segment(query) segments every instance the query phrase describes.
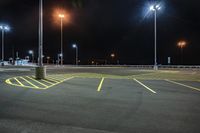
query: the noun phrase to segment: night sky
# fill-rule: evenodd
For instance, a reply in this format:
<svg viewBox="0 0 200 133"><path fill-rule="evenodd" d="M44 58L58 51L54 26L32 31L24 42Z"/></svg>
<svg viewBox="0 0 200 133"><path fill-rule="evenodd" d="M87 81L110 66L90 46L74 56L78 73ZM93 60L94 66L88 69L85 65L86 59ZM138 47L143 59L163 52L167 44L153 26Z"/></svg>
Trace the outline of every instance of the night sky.
<svg viewBox="0 0 200 133"><path fill-rule="evenodd" d="M70 20L64 23L64 62L68 64L74 63L75 51L72 47L72 43L77 43L79 47L79 55L81 64L88 64L93 60L108 60L108 63L113 63L119 60L120 64L154 64L154 24L153 13L146 14L146 10L152 1L144 0L44 0L44 53L45 57L50 56L52 60L57 58L57 55L60 51L60 18L55 19L55 10L60 9L65 9L68 14L70 14ZM200 65L200 7L199 9L200 1L196 0L165 0L161 2L163 6L161 11L158 14L157 26L158 24L158 33L158 64L167 64L167 57L171 57L172 64L179 64L182 57L183 59L183 64L191 65L193 64ZM0 23L8 24L12 29L6 34L5 41L6 60L7 59L12 56L12 49L19 52L19 56L23 58L28 55L28 50L33 49L37 55L38 45L38 6L39 0L0 0ZM183 50L183 55L181 56L180 48L176 47L179 40L184 40L187 42L187 46ZM110 56L111 53L115 53L116 57L112 60Z"/></svg>

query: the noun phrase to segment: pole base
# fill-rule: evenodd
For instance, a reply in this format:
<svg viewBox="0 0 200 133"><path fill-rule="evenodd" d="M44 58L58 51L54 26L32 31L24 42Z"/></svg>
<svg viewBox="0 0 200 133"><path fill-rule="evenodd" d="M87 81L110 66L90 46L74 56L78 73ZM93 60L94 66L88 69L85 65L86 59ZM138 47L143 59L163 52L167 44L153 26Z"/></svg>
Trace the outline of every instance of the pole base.
<svg viewBox="0 0 200 133"><path fill-rule="evenodd" d="M4 62L1 62L1 66L4 66Z"/></svg>
<svg viewBox="0 0 200 133"><path fill-rule="evenodd" d="M35 78L38 80L45 79L46 77L46 67L44 66L39 66L35 68Z"/></svg>
<svg viewBox="0 0 200 133"><path fill-rule="evenodd" d="M156 65L154 65L153 68L154 70L158 70L158 66Z"/></svg>

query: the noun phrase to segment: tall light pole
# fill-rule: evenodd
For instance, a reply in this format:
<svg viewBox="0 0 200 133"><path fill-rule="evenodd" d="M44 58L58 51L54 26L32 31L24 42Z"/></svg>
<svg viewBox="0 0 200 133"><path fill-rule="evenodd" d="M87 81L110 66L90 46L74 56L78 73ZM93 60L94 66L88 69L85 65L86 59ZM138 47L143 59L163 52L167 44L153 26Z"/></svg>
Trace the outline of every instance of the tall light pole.
<svg viewBox="0 0 200 133"><path fill-rule="evenodd" d="M9 26L5 25L0 25L0 28L2 32L2 59L1 59L3 63L4 59L4 36L5 32L10 30Z"/></svg>
<svg viewBox="0 0 200 133"><path fill-rule="evenodd" d="M65 17L64 14L59 14L59 17L61 21L61 53L60 51L61 55L61 67L63 64L63 18Z"/></svg>
<svg viewBox="0 0 200 133"><path fill-rule="evenodd" d="M78 65L78 48L77 44L73 44L72 47L76 49L76 65Z"/></svg>
<svg viewBox="0 0 200 133"><path fill-rule="evenodd" d="M29 50L29 53L32 57L32 63L34 63L34 51L33 50Z"/></svg>
<svg viewBox="0 0 200 133"><path fill-rule="evenodd" d="M110 55L112 59L112 63L114 64L114 62L115 54L113 53Z"/></svg>
<svg viewBox="0 0 200 133"><path fill-rule="evenodd" d="M38 62L39 60L38 64L40 68L41 67L43 66L43 56L42 58L43 54L43 0L40 0L39 13L39 59Z"/></svg>
<svg viewBox="0 0 200 133"><path fill-rule="evenodd" d="M47 64L49 64L50 57L48 55L47 58Z"/></svg>
<svg viewBox="0 0 200 133"><path fill-rule="evenodd" d="M43 67L43 0L39 0L39 27L38 32L39 30L38 35L39 35L38 48L38 66L36 68L35 75L36 79L40 80L41 79L45 79L46 75L46 69L44 65Z"/></svg>
<svg viewBox="0 0 200 133"><path fill-rule="evenodd" d="M151 5L149 9L151 9L149 10L154 12L154 70L158 70L157 59L157 10L158 12L161 8L160 4L155 4Z"/></svg>
<svg viewBox="0 0 200 133"><path fill-rule="evenodd" d="M186 41L179 41L177 45L181 50L181 65L183 62L183 49L186 45L187 44Z"/></svg>

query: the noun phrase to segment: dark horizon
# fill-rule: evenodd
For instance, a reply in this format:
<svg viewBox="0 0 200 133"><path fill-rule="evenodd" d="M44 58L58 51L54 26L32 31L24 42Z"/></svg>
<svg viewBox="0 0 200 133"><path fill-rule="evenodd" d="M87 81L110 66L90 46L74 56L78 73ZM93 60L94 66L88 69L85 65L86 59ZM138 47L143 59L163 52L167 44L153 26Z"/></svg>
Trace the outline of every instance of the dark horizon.
<svg viewBox="0 0 200 133"><path fill-rule="evenodd" d="M149 1L133 0L111 0L107 1L101 0L61 0L56 2L52 0L44 0L44 53L45 57L49 56L54 59L57 59L57 55L60 51L60 27L55 22L53 15L54 10L57 8L65 9L71 16L69 23L64 24L64 62L67 64L74 64L75 56L75 51L72 47L72 43L77 43L79 47L80 64L90 64L92 60L99 60L100 63L103 60L108 60L108 63L116 64L118 59L121 64L146 64L153 65L154 57L154 24L153 13L144 18L145 7ZM163 10L158 15L157 23L158 27L158 40L157 44L158 58L158 64L167 64L167 57L171 57L172 63L173 65L180 64L181 56L180 50L177 46L178 41L183 40L187 41L187 45L183 50L183 60L182 64L189 65L199 65L200 49L199 41L200 29L200 15L198 11L200 2L193 0L187 1L189 0L161 0L164 5ZM19 52L19 56L23 58L28 55L28 51L31 50L38 51L38 1L32 1L22 0L19 2L11 0L0 0L0 23L4 23L9 25L12 29L5 36L5 60L12 56L12 48ZM112 53L116 53L116 57L113 61L110 56Z"/></svg>

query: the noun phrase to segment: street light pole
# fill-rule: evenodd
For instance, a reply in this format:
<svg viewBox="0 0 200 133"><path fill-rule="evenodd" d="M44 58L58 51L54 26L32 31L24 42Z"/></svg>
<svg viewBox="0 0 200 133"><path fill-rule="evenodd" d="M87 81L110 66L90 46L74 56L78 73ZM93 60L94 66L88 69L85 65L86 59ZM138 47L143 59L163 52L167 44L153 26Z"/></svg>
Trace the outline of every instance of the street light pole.
<svg viewBox="0 0 200 133"><path fill-rule="evenodd" d="M154 42L155 40L154 51L154 70L157 70L158 69L157 62L157 10L155 10L154 13L154 33L155 37L154 40L155 38Z"/></svg>
<svg viewBox="0 0 200 133"><path fill-rule="evenodd" d="M43 54L43 0L40 0L39 13L39 62L38 63L39 67L42 67L43 65L43 56L42 58Z"/></svg>
<svg viewBox="0 0 200 133"><path fill-rule="evenodd" d="M4 28L2 28L2 63L4 60Z"/></svg>
<svg viewBox="0 0 200 133"><path fill-rule="evenodd" d="M2 59L1 59L3 63L4 59L4 41L5 31L9 31L10 27L9 29L9 26L5 25L0 25L0 28L2 32ZM2 65L3 65L3 64L2 63Z"/></svg>
<svg viewBox="0 0 200 133"><path fill-rule="evenodd" d="M39 30L38 35L39 35L38 48L38 66L36 68L35 75L36 79L41 80L41 79L45 79L46 75L46 68L47 67L43 66L43 0L39 0L39 27L38 32Z"/></svg>
<svg viewBox="0 0 200 133"><path fill-rule="evenodd" d="M186 45L187 44L186 41L182 41L178 42L178 47L180 47L181 53L181 58L180 56L181 60L180 63L183 64L183 49Z"/></svg>
<svg viewBox="0 0 200 133"><path fill-rule="evenodd" d="M32 54L32 63L34 63L34 51Z"/></svg>
<svg viewBox="0 0 200 133"><path fill-rule="evenodd" d="M78 45L76 48L76 65L78 65Z"/></svg>
<svg viewBox="0 0 200 133"><path fill-rule="evenodd" d="M61 67L63 64L63 22L64 14L59 14L59 15L61 22L61 53L60 51L61 55Z"/></svg>
<svg viewBox="0 0 200 133"><path fill-rule="evenodd" d="M34 63L34 51L33 50L29 50L29 54L31 54L32 58L31 56L32 60L32 63Z"/></svg>
<svg viewBox="0 0 200 133"><path fill-rule="evenodd" d="M160 4L154 4L150 6L150 11L153 11L154 13L154 70L158 70L157 57L157 10L158 12L161 8Z"/></svg>
<svg viewBox="0 0 200 133"><path fill-rule="evenodd" d="M76 62L75 60L77 66L78 64L78 48L77 44L73 44L73 48L77 49L76 50Z"/></svg>
<svg viewBox="0 0 200 133"><path fill-rule="evenodd" d="M61 67L63 64L63 18L61 16Z"/></svg>

